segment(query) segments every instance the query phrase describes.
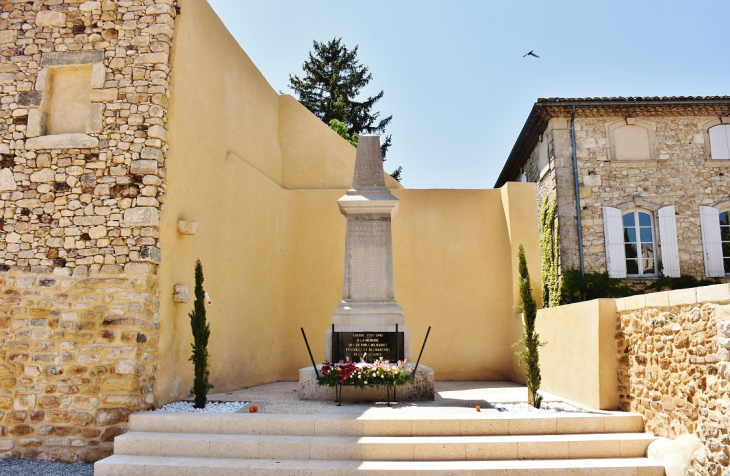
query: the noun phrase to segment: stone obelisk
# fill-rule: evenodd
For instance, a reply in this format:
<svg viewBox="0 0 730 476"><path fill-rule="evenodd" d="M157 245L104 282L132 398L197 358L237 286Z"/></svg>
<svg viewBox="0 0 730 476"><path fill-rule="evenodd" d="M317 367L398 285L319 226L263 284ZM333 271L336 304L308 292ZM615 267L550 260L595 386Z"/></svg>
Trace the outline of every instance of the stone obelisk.
<svg viewBox="0 0 730 476"><path fill-rule="evenodd" d="M395 299L393 272L391 221L398 209L398 200L386 187L379 139L377 135L359 135L352 188L337 201L341 211L347 218L342 302L334 310L331 322L339 332L393 332L397 323L399 332L404 332L404 358L411 361L410 335L405 326L403 311ZM325 360L332 362L332 342L331 329L327 329L325 337Z"/></svg>
<svg viewBox="0 0 730 476"><path fill-rule="evenodd" d="M330 362L340 360L343 353L351 360L359 361L365 352L367 361L371 362L380 356L394 363L400 353L407 360L411 360L410 334L406 327L402 308L396 303L394 290L391 221L398 209L398 199L386 188L379 139L376 135L359 135L352 188L337 201L341 211L347 218L342 301L334 310L331 321L335 328L334 340L331 327L325 332L325 361ZM420 365L416 373L415 382L400 386L397 392L398 400L434 400L434 369ZM322 366L315 363L317 370L310 366L299 370L299 398L303 400L332 400L333 388L316 385ZM340 397L345 400L383 401L385 389L374 387L360 389L345 386ZM408 375L415 372L415 364L406 364ZM339 354L339 359L333 358L333 353ZM333 348L333 339L336 343L337 350Z"/></svg>

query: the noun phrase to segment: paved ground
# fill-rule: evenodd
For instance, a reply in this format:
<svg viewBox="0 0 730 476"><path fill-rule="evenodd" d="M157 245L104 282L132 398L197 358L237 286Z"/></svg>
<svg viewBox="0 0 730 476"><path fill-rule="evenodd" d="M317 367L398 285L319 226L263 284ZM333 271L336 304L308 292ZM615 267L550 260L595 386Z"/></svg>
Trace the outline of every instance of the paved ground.
<svg viewBox="0 0 730 476"><path fill-rule="evenodd" d="M523 385L506 381L449 381L435 383L435 401L415 402L400 402L387 409L385 402L345 402L338 408L334 402L334 388L332 392L332 402L314 401L302 401L298 399L298 382L281 382L257 386L229 392L208 394L210 401L245 401L258 406L261 413L331 414L356 414L375 411L388 411L413 413L432 412L434 408L439 408L439 412L452 414L475 412L475 405L480 405L482 411L498 412L494 405L500 403L527 403L527 388ZM568 403L585 410L595 411L542 391L545 402ZM382 396L385 400L385 388Z"/></svg>

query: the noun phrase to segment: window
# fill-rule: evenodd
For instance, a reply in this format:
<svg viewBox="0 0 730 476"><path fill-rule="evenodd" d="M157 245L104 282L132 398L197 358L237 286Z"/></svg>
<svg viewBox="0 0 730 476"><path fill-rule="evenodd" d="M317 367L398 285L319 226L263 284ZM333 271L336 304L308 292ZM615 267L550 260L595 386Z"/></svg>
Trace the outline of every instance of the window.
<svg viewBox="0 0 730 476"><path fill-rule="evenodd" d="M652 215L644 211L636 210L624 213L622 218L624 239L624 245L627 276L639 277L656 275L656 248L654 235L653 219Z"/></svg>
<svg viewBox="0 0 730 476"><path fill-rule="evenodd" d="M673 205L657 208L656 217L658 224L659 237L656 236L657 228L654 213L646 208L635 208L644 205L642 200L635 199L620 205L622 209L610 207L603 207L604 234L606 254L606 267L610 277L615 278L638 277L654 277L658 276L659 240L661 240L661 257L663 264L663 274L670 277L680 277L680 267L676 222L676 210Z"/></svg>
<svg viewBox="0 0 730 476"><path fill-rule="evenodd" d="M730 160L730 124L719 124L709 128L710 154L710 158L717 160Z"/></svg>
<svg viewBox="0 0 730 476"><path fill-rule="evenodd" d="M719 220L722 250L724 275L730 275L730 211L726 211L719 214Z"/></svg>

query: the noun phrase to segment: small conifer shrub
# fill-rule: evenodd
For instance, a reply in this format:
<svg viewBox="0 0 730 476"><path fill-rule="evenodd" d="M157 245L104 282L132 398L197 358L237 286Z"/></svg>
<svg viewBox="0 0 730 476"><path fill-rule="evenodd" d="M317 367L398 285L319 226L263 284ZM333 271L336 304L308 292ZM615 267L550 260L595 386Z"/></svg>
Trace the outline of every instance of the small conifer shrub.
<svg viewBox="0 0 730 476"><path fill-rule="evenodd" d="M205 292L203 288L203 273L202 264L198 258L195 267L195 293L194 307L193 311L189 314L193 337L192 350L192 354L189 360L193 362L194 366L194 377L193 392L195 396L194 403L194 408L205 408L207 401L207 394L208 390L214 387L209 383L208 352L207 347L210 335L210 327L206 320L205 297Z"/></svg>
<svg viewBox="0 0 730 476"><path fill-rule="evenodd" d="M519 262L518 268L520 275L520 282L519 291L522 302L523 318L523 328L522 339L513 346L523 346L523 349L516 353L520 365L526 364L526 381L528 392L528 403L536 408L540 408L543 397L538 392L541 382L541 376L539 366L539 347L545 344L539 341L539 336L535 330L535 322L537 314L537 304L531 293L530 277L526 262L524 247L520 245L518 254Z"/></svg>

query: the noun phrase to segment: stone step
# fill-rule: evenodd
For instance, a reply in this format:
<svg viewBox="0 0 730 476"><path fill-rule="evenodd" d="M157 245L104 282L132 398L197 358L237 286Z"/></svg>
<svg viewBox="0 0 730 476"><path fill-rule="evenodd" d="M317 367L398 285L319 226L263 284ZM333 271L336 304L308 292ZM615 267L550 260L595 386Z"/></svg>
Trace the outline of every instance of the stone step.
<svg viewBox="0 0 730 476"><path fill-rule="evenodd" d="M315 436L437 436L556 434L601 433L630 433L643 431L643 418L637 414L614 412L603 414L573 413L557 413L553 415L537 415L530 413L474 413L467 416L455 414L438 416L432 414L408 415L399 412L356 415L314 415L250 414L236 413L232 414L180 413L154 411L135 413L130 416L129 427L131 431L167 433L194 433L257 434Z"/></svg>
<svg viewBox="0 0 730 476"><path fill-rule="evenodd" d="M425 461L501 460L520 459L624 458L644 457L649 444L656 439L653 435L642 433L487 436L414 436L406 437L304 436L173 433L131 432L115 437L114 452L118 455L130 455L176 457L319 460L335 457L346 460Z"/></svg>
<svg viewBox="0 0 730 476"><path fill-rule="evenodd" d="M448 476L462 475L468 476L559 476L570 474L586 476L664 476L664 468L647 458L601 459L545 460L465 461L426 462L422 461L364 461L328 460L285 460L167 457L115 455L95 463L94 476L223 476L391 476L395 474L409 475Z"/></svg>

